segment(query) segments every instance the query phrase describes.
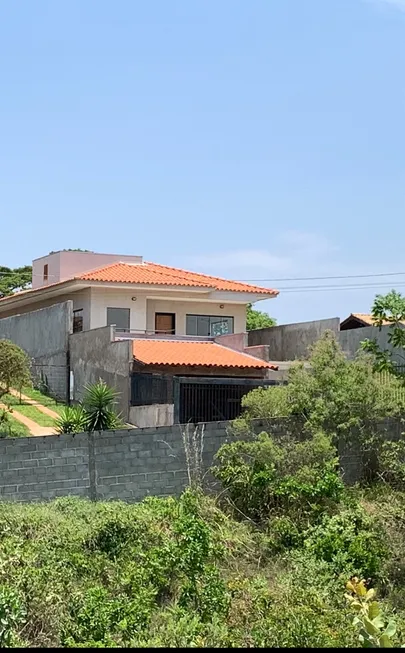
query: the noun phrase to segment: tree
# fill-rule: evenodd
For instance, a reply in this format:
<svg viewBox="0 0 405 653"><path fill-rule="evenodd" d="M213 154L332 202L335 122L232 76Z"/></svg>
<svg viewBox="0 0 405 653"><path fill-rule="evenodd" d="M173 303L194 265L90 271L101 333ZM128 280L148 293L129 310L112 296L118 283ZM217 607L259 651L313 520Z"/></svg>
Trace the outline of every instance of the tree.
<svg viewBox="0 0 405 653"><path fill-rule="evenodd" d="M246 327L247 331L274 326L276 325L276 320L266 313L252 308L252 304L248 304L247 308L246 321Z"/></svg>
<svg viewBox="0 0 405 653"><path fill-rule="evenodd" d="M337 435L348 431L353 427L361 427L365 424L382 417L398 415L404 411L404 402L401 398L402 394L394 391L400 387L399 381L392 377L387 384L381 382L380 376L374 373L372 356L360 351L354 360L347 360L332 331L327 331L319 341L311 348L308 362L296 362L291 366L288 377L288 385L284 386L256 389L245 396L242 402L245 412L235 425L237 429L246 429L250 420L255 418L266 419L283 416L295 416L304 420L306 427L313 432L323 431L331 435Z"/></svg>
<svg viewBox="0 0 405 653"><path fill-rule="evenodd" d="M30 364L30 360L27 354L18 346L9 340L3 339L0 342L0 397L8 393L11 388L19 389L26 385L31 385Z"/></svg>
<svg viewBox="0 0 405 653"><path fill-rule="evenodd" d="M405 297L393 290L385 295L377 295L372 306L372 314L374 325L380 329L383 326L389 326L388 341L393 347L397 349L396 355L402 357L405 364ZM362 349L374 355L374 369L377 371L388 371L400 379L405 383L405 375L398 363L393 360L393 352L388 350L384 350L380 348L375 340L366 339L362 343ZM399 353L402 349L402 355Z"/></svg>
<svg viewBox="0 0 405 653"><path fill-rule="evenodd" d="M27 288L30 284L32 280L32 266L25 266L13 269L8 267L0 266L0 298L13 294L15 291Z"/></svg>

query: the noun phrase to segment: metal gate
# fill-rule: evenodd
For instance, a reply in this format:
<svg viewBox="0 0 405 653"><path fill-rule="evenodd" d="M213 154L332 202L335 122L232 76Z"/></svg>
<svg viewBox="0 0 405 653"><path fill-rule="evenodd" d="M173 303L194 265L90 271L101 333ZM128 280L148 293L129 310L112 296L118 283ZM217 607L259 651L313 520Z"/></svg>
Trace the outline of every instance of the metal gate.
<svg viewBox="0 0 405 653"><path fill-rule="evenodd" d="M179 377L174 380L174 422L182 424L189 422L193 423L232 420L239 416L241 412L241 401L243 396L256 387L260 387L279 384L275 381L256 379L215 378L205 377L194 378L190 377Z"/></svg>

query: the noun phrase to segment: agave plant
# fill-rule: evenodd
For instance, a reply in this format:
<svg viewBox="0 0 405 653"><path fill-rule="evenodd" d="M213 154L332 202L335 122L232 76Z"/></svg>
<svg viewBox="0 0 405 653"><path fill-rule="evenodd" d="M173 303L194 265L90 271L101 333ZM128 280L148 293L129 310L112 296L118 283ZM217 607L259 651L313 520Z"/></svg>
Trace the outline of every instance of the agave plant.
<svg viewBox="0 0 405 653"><path fill-rule="evenodd" d="M96 384L90 385L85 387L85 392L82 404L84 412L86 416L86 430L91 431L101 431L119 428L122 424L120 417L113 409L117 402L118 393L112 388L107 385L101 378Z"/></svg>
<svg viewBox="0 0 405 653"><path fill-rule="evenodd" d="M66 406L57 420L55 420L55 426L58 433L79 433L85 431L87 427L87 418L82 406L78 405L79 406Z"/></svg>

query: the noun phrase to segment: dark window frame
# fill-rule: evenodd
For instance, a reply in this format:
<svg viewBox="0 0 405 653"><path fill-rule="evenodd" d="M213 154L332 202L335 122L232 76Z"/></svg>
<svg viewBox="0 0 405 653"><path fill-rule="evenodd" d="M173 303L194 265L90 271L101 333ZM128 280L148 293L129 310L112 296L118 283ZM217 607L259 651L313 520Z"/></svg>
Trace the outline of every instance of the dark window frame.
<svg viewBox="0 0 405 653"><path fill-rule="evenodd" d="M155 312L155 333L165 333L157 330L157 317L160 316L170 316L173 318L172 323L173 327L171 331L172 331L172 335L174 335L176 331L176 313L168 312Z"/></svg>
<svg viewBox="0 0 405 653"><path fill-rule="evenodd" d="M118 330L125 331L129 331L130 329L130 313L131 309L126 307L117 307L111 306L106 308L106 325L109 326L115 325ZM108 313L110 310L115 311L125 311L127 312L128 320L128 326L122 327L116 324L116 321L109 321Z"/></svg>
<svg viewBox="0 0 405 653"><path fill-rule="evenodd" d="M83 308L79 308L81 309L77 309L73 310L73 333L78 333L83 331ZM80 328L79 329L78 324L80 324Z"/></svg>
<svg viewBox="0 0 405 653"><path fill-rule="evenodd" d="M198 318L204 318L209 320L209 335L204 334L200 337L214 337L211 331L212 327L211 320L214 319L219 320L217 321L231 320L232 330L225 334L219 334L222 335L234 334L234 316L229 316L225 315L221 316L217 315L192 314L186 314L186 335L190 335L190 336L194 335L198 336L200 334L191 334L187 332L187 320L189 317ZM196 329L198 332L198 323Z"/></svg>
<svg viewBox="0 0 405 653"><path fill-rule="evenodd" d="M43 282L48 281L49 275L49 268L48 264L44 264L43 271Z"/></svg>

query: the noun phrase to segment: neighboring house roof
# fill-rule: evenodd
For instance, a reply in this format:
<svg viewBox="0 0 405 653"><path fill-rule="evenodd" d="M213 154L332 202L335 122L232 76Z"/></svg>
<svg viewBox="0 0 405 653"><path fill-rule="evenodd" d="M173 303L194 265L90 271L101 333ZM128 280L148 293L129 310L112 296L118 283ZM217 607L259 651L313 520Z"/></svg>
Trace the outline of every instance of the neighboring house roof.
<svg viewBox="0 0 405 653"><path fill-rule="evenodd" d="M217 290L241 292L251 292L276 295L278 291L267 288L239 282L231 281L203 274L196 273L163 265L147 262L140 264L132 264L117 262L75 277L82 280L106 282L114 282L140 284L199 287L209 288Z"/></svg>
<svg viewBox="0 0 405 653"><path fill-rule="evenodd" d="M205 342L146 339L134 339L133 344L133 358L144 364L153 365L220 367L225 368L243 368L270 369L277 370L278 366L244 353L236 351L212 342Z"/></svg>
<svg viewBox="0 0 405 653"><path fill-rule="evenodd" d="M374 326L374 320L372 314L356 313L351 313L346 319L341 322L341 328L344 327L352 321L358 322L360 326ZM393 323L389 321L383 321L382 325L388 325ZM401 324L405 324L405 322L401 322Z"/></svg>
<svg viewBox="0 0 405 653"><path fill-rule="evenodd" d="M153 263L146 262L138 264L117 262L80 274L65 280L26 290L1 298L0 302L5 302L32 294L39 294L43 292L63 285L67 286L72 283L88 282L121 283L140 285L162 286L200 288L204 288L208 290L253 293L268 296L278 296L277 290L202 274Z"/></svg>

